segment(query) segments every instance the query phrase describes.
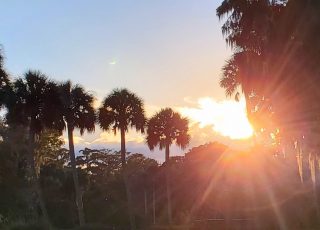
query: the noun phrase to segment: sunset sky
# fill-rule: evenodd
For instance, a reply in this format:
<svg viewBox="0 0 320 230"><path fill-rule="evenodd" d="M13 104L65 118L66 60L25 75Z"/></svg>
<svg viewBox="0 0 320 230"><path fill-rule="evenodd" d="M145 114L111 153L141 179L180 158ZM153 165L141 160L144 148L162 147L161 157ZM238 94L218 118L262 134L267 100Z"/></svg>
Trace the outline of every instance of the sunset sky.
<svg viewBox="0 0 320 230"><path fill-rule="evenodd" d="M35 69L44 72L51 78L61 81L69 79L82 85L96 96L98 104L112 89L126 87L144 99L148 116L163 107L172 107L190 119L190 131L192 138L190 147L216 140L231 144L236 140L231 141L229 137L234 139L251 135L250 128L246 118L244 101L238 103L225 98L224 91L218 86L222 66L231 53L221 34L221 25L215 11L221 1L215 0L157 0L123 0L119 1L97 0L65 0L47 1L33 0L25 1L11 0L2 2L2 12L0 16L0 34L4 52L6 68L13 78L20 76L28 69ZM98 147L119 149L120 138L97 130L94 134L75 137L77 148L90 147ZM151 153L145 144L144 137L134 132L129 132L127 150L131 152L141 152L159 160L163 160L164 154L157 150ZM171 149L173 154L184 152L175 148ZM242 133L234 132L237 126L241 127Z"/></svg>

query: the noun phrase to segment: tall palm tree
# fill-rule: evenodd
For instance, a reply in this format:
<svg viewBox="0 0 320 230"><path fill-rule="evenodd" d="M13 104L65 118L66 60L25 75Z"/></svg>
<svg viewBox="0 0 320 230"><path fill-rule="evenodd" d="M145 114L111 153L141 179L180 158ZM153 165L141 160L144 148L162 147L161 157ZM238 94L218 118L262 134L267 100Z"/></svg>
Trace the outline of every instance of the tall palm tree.
<svg viewBox="0 0 320 230"><path fill-rule="evenodd" d="M64 124L63 129L67 129L68 136L69 150L70 160L71 164L74 183L76 196L76 206L77 204L79 222L80 226L85 223L85 219L83 210L82 193L80 189L78 175L76 165L75 151L74 148L73 132L77 127L80 131L81 136L85 130L92 133L95 129L95 120L96 122L95 110L93 106L94 101L94 97L89 93L85 91L82 87L78 85L72 86L71 82L67 80L67 82L59 85L60 105L58 112L58 117L60 117L60 123Z"/></svg>
<svg viewBox="0 0 320 230"><path fill-rule="evenodd" d="M276 51L280 49L274 47L276 42L275 36L278 32L280 16L285 6L285 1L281 1L260 0L256 1L244 0L224 0L216 11L219 18L227 17L222 27L222 32L226 37L226 41L233 49L234 53L223 68L222 77L220 81L220 86L224 88L227 96L235 95L235 99L239 99L240 93L240 88L246 100L247 112L249 120L257 130L261 130L261 126L265 129L267 124L270 125L270 106L271 95L280 91L273 88L279 83L276 79L277 73L271 74L270 60L274 60L273 53L278 54L278 52L271 52L271 50Z"/></svg>
<svg viewBox="0 0 320 230"><path fill-rule="evenodd" d="M170 178L169 171L170 146L174 143L183 149L186 148L189 143L190 139L188 132L188 120L182 117L179 113L175 112L170 108L166 108L161 110L157 113L148 121L147 132L147 143L151 151L157 146L159 146L160 150L165 149L165 161L167 169L166 172L166 183L168 206L168 219L170 225L172 222L171 196L171 192L169 178Z"/></svg>
<svg viewBox="0 0 320 230"><path fill-rule="evenodd" d="M55 107L54 100L57 96L54 92L55 84L47 80L47 77L39 71L29 71L25 73L24 78L20 78L13 82L12 86L12 90L9 91L9 97L7 97L6 106L8 110L6 116L8 124L17 124L22 125L28 128L28 133L29 151L27 155L27 158L29 165L28 175L31 182L32 188L37 197L36 198L40 206L44 220L49 224L49 221L46 209L42 196L39 180L35 168L35 152L37 141L45 128L51 128L57 124L54 124L54 118L51 113L48 112L50 107Z"/></svg>
<svg viewBox="0 0 320 230"><path fill-rule="evenodd" d="M99 109L99 113L98 118L101 128L106 131L113 130L115 135L119 130L121 135L121 156L122 166L124 167L126 163L126 155L125 134L129 129L129 127L134 128L139 132L144 132L144 126L146 121L144 107L142 99L141 99L133 93L126 89L116 89L104 99L102 107Z"/></svg>
<svg viewBox="0 0 320 230"><path fill-rule="evenodd" d="M319 116L320 106L316 102L319 95L316 85L319 80L319 51L320 47L316 41L319 33L320 24L317 17L320 6L317 1L294 0L290 1L284 0L275 1L265 0L254 1L246 0L224 0L217 10L218 17L228 16L222 28L222 32L226 37L227 43L234 48L235 54L223 69L223 77L220 82L228 95L236 91L237 86L241 86L246 97L247 107L255 110L254 116L248 111L250 121L255 120L253 126L258 130L262 128L268 132L276 127L280 132L282 145L299 143L308 139L312 142L311 146L319 142L313 140L312 136L318 136L319 132L314 128L319 126ZM255 52L255 57L244 56L242 63L239 58L240 53ZM252 91L259 96L259 100L253 101L250 95ZM260 59L260 65L251 65L256 61ZM299 144L298 151L300 156L303 152ZM250 74L256 68L261 71ZM300 169L302 162L297 162Z"/></svg>
<svg viewBox="0 0 320 230"><path fill-rule="evenodd" d="M124 178L128 201L129 215L131 228L135 230L135 222L133 213L131 205L131 194L129 189L129 185L127 179L128 176L125 169L126 163L126 153L125 134L129 131L129 127L134 128L139 132L144 132L145 121L146 121L143 101L137 96L133 93L126 89L116 89L105 98L99 112L98 118L101 128L106 131L113 130L115 135L119 130L121 137L121 158L122 166L124 173Z"/></svg>

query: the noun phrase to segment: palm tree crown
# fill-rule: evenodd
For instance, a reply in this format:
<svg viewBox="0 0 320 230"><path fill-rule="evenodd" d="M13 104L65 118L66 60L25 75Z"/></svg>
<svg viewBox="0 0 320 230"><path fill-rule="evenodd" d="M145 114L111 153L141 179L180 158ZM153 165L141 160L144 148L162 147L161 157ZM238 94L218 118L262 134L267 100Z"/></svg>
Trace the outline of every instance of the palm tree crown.
<svg viewBox="0 0 320 230"><path fill-rule="evenodd" d="M102 129L107 131L111 129L113 130L116 135L117 130L121 130L128 131L128 127L135 127L136 131L144 132L145 118L145 113L143 105L143 101L133 93L126 89L115 89L111 94L106 97L101 108L99 110L99 115L98 117L100 125Z"/></svg>
<svg viewBox="0 0 320 230"><path fill-rule="evenodd" d="M77 128L80 130L80 134L83 134L86 129L89 132L93 132L95 129L95 123L96 119L95 112L93 105L95 99L91 94L85 91L82 87L78 85L72 86L71 82L67 81L59 86L61 105L61 112L62 118L69 126L73 128Z"/></svg>
<svg viewBox="0 0 320 230"><path fill-rule="evenodd" d="M150 119L148 123L147 136L147 144L152 151L158 144L161 151L164 148L168 145L170 146L173 142L177 145L183 149L187 147L188 143L189 143L190 137L188 133L188 119L182 117L179 113L175 112L170 108L165 108L156 114Z"/></svg>
<svg viewBox="0 0 320 230"><path fill-rule="evenodd" d="M9 92L10 94L6 103L8 109L7 118L8 122L13 122L24 125L28 126L32 132L36 134L40 133L44 128L50 128L55 126L54 118L52 113L50 112L55 105L55 100L57 95L55 95L55 83L48 81L45 75L38 71L31 71L31 70L25 73L24 78L20 78L15 81L12 86L12 90Z"/></svg>

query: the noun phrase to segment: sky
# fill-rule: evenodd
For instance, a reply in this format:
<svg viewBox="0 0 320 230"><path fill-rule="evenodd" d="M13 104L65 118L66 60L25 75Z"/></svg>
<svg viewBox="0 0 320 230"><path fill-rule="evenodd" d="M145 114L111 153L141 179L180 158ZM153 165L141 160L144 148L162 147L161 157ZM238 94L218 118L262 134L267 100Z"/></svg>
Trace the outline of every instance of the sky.
<svg viewBox="0 0 320 230"><path fill-rule="evenodd" d="M148 117L162 107L172 107L191 119L190 130L192 137L190 147L216 140L231 144L232 136L218 128L219 124L226 123L232 128L232 121L239 121L231 116L227 118L221 112L239 114L245 121L245 103L238 104L226 98L223 90L218 86L222 66L231 54L231 50L227 46L221 32L222 23L214 12L222 0L119 0L115 1L103 0L31 0L27 1L11 0L1 2L2 13L0 15L0 40L5 58L5 67L12 77L20 77L29 69L40 70L56 81L70 80L74 83L82 85L97 98L96 106L112 89L125 87L134 92L144 100ZM78 148L89 147L98 147L119 149L119 137L103 132L97 128L96 133L80 136L77 132L75 138ZM150 152L145 144L144 137L134 132L129 132L127 148L129 152L142 152L160 161L164 159L161 151ZM183 151L173 146L172 152L180 155ZM238 110L222 109L231 103L232 109L237 106Z"/></svg>

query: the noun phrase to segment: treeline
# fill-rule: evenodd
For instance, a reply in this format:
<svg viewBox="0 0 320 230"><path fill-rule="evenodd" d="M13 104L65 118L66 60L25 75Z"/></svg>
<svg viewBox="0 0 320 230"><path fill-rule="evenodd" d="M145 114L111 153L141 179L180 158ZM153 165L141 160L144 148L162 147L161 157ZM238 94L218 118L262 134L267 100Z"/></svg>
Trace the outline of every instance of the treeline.
<svg viewBox="0 0 320 230"><path fill-rule="evenodd" d="M154 226L166 225L168 221L167 176L169 171L169 180L172 215L172 223L186 228L199 229L223 228L228 226L256 229L275 229L284 223L287 228L310 229L319 225L317 214L317 200L311 183L309 170L305 161L305 184L301 184L294 155L284 157L267 148L257 146L246 152L235 151L220 143L211 143L190 149L184 156L171 157L169 161L161 165L139 153L126 153L126 183L123 174L121 152L107 149L83 149L76 159L77 172L86 223L82 229L100 228L128 229L130 225L129 211L127 197L127 187L131 196L130 205L137 229L150 229ZM58 133L45 131L39 140L40 144L36 150L38 166L37 171L43 199L51 225L58 229L75 228L79 223L72 169L68 150L64 149ZM2 227L7 226L11 229L20 229L13 227L29 225L31 229L48 229L47 225L41 224L32 215L29 208L33 201L28 173L28 164L25 158L27 148L24 143L28 143L28 139L22 133L7 127L1 131L4 137L0 147L1 222ZM37 211L41 214L38 206Z"/></svg>

